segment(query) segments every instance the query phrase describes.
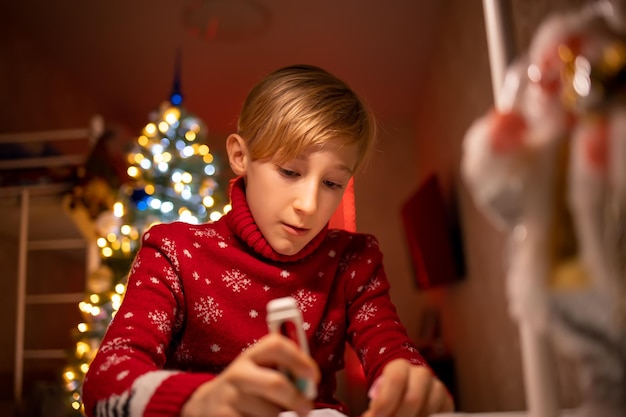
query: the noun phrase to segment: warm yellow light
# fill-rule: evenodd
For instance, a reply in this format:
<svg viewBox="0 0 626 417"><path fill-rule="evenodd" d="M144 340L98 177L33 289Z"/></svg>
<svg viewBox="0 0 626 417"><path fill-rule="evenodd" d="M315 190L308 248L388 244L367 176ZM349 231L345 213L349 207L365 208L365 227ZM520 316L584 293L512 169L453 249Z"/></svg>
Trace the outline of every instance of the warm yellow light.
<svg viewBox="0 0 626 417"><path fill-rule="evenodd" d="M97 243L98 247L102 248L106 246L107 244L107 242L105 238L101 237L97 239Z"/></svg>
<svg viewBox="0 0 626 417"><path fill-rule="evenodd" d="M121 248L123 252L127 253L131 252L131 244L129 239L125 238L122 242Z"/></svg>
<svg viewBox="0 0 626 417"><path fill-rule="evenodd" d="M71 405L74 410L79 410L81 408L81 404L77 401L73 401Z"/></svg>
<svg viewBox="0 0 626 417"><path fill-rule="evenodd" d="M95 306L94 306L91 311L91 314L94 316L96 316L100 314L101 309L99 307Z"/></svg>
<svg viewBox="0 0 626 417"><path fill-rule="evenodd" d="M203 156L203 161L207 164L209 164L213 162L214 158L212 154L209 153Z"/></svg>
<svg viewBox="0 0 626 417"><path fill-rule="evenodd" d="M210 213L209 217L211 221L215 221L219 220L222 216L222 213L218 212L219 211L214 211Z"/></svg>
<svg viewBox="0 0 626 417"><path fill-rule="evenodd" d="M80 366L80 369L85 375L89 369L89 364L87 363L82 363Z"/></svg>
<svg viewBox="0 0 626 417"><path fill-rule="evenodd" d="M188 184L192 182L193 178L192 174L191 174L188 172L184 172L181 177L182 182Z"/></svg>
<svg viewBox="0 0 626 417"><path fill-rule="evenodd" d="M164 119L171 125L175 123L180 117L180 111L178 108L174 107L170 107L164 114Z"/></svg>
<svg viewBox="0 0 626 417"><path fill-rule="evenodd" d="M179 183L174 184L174 189L177 193L181 193L184 189L185 188L184 184L179 182Z"/></svg>
<svg viewBox="0 0 626 417"><path fill-rule="evenodd" d="M167 152L163 152L162 154L162 158L164 162L170 162L172 158L172 157L171 153Z"/></svg>
<svg viewBox="0 0 626 417"><path fill-rule="evenodd" d="M149 136L153 136L156 132L156 126L154 123L150 123L146 125L144 129L145 133Z"/></svg>
<svg viewBox="0 0 626 417"><path fill-rule="evenodd" d="M137 140L139 145L145 147L148 145L149 141L148 137L144 136L146 135L141 135Z"/></svg>
<svg viewBox="0 0 626 417"><path fill-rule="evenodd" d="M89 352L90 348L90 347L87 343L83 342L78 342L76 345L76 353L80 356L84 355L85 353Z"/></svg>
<svg viewBox="0 0 626 417"><path fill-rule="evenodd" d="M111 248L107 247L106 247L102 249L102 255L107 258L112 256L113 254L113 250Z"/></svg>
<svg viewBox="0 0 626 417"><path fill-rule="evenodd" d="M184 207L180 208L182 209L179 209L178 213L180 217L190 216L191 214L190 210Z"/></svg>
<svg viewBox="0 0 626 417"><path fill-rule="evenodd" d="M125 235L128 235L130 233L131 229L132 228L128 225L123 225L120 229L121 233Z"/></svg>
<svg viewBox="0 0 626 417"><path fill-rule="evenodd" d="M121 301L122 301L121 295L117 294L113 294L111 297L111 300L112 306L114 310L118 310L121 305Z"/></svg>
<svg viewBox="0 0 626 417"><path fill-rule="evenodd" d="M113 212L115 217L121 218L124 214L124 205L120 202L116 202L113 207Z"/></svg>
<svg viewBox="0 0 626 417"><path fill-rule="evenodd" d="M127 174L131 177L135 178L136 177L139 175L139 172L138 168L134 166L130 166L127 170Z"/></svg>
<svg viewBox="0 0 626 417"><path fill-rule="evenodd" d="M64 374L66 381L71 381L75 379L75 373L72 371L66 371Z"/></svg>
<svg viewBox="0 0 626 417"><path fill-rule="evenodd" d="M203 144L198 147L198 153L203 156L209 154L209 148L207 145Z"/></svg>
<svg viewBox="0 0 626 417"><path fill-rule="evenodd" d="M207 196L203 198L203 205L207 207L212 207L215 203L215 201L213 197L211 196Z"/></svg>
<svg viewBox="0 0 626 417"><path fill-rule="evenodd" d="M100 299L99 295L95 294L91 294L89 298L89 299L91 302L92 303L97 303L101 300Z"/></svg>
<svg viewBox="0 0 626 417"><path fill-rule="evenodd" d="M79 332L83 333L87 331L88 327L86 323L79 323L77 326Z"/></svg>
<svg viewBox="0 0 626 417"><path fill-rule="evenodd" d="M118 240L115 241L111 243L111 247L113 250L117 250L121 249L121 242Z"/></svg>
<svg viewBox="0 0 626 417"><path fill-rule="evenodd" d="M150 195L154 194L155 190L155 188L152 184L148 184L144 187L144 192L145 190L146 194Z"/></svg>
<svg viewBox="0 0 626 417"><path fill-rule="evenodd" d="M170 126L169 125L166 121L161 121L158 126L159 131L163 133L167 132Z"/></svg>
<svg viewBox="0 0 626 417"><path fill-rule="evenodd" d="M232 206L229 204L228 204L224 206L223 213L225 214L229 212L230 210L231 212Z"/></svg>
<svg viewBox="0 0 626 417"><path fill-rule="evenodd" d="M91 306L90 304L83 301L79 303L79 309L84 312L89 312L91 308Z"/></svg>
<svg viewBox="0 0 626 417"><path fill-rule="evenodd" d="M108 233L106 237L108 241L112 243L113 242L117 240L117 235L115 233L111 232L109 233Z"/></svg>
<svg viewBox="0 0 626 417"><path fill-rule="evenodd" d="M139 153L135 153L133 157L133 161L138 164L145 158L143 154Z"/></svg>
<svg viewBox="0 0 626 417"><path fill-rule="evenodd" d="M192 131L187 131L185 134L185 139L187 139L189 141L194 141L196 138L196 133Z"/></svg>
<svg viewBox="0 0 626 417"><path fill-rule="evenodd" d="M125 290L125 286L122 284L117 284L115 287L115 292L119 294L123 294Z"/></svg>

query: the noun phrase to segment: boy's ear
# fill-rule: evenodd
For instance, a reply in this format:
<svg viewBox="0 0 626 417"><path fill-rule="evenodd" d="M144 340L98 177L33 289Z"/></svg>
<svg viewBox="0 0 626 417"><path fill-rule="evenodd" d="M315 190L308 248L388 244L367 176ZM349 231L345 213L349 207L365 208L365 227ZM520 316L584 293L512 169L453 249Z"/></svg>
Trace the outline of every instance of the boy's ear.
<svg viewBox="0 0 626 417"><path fill-rule="evenodd" d="M247 148L245 142L241 136L237 134L230 134L226 141L226 148L231 168L236 175L241 176L245 176L247 169L247 165L249 158Z"/></svg>

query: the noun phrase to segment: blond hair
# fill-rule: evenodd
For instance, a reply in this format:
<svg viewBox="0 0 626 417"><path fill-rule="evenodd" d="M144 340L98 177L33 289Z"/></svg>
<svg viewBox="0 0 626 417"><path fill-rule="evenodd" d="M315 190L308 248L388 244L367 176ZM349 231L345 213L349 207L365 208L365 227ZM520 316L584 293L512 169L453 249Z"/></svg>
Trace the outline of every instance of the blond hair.
<svg viewBox="0 0 626 417"><path fill-rule="evenodd" d="M363 102L350 88L346 83L323 69L307 65L297 65L283 68L271 73L259 82L251 91L244 102L238 122L238 133L245 141L252 160L274 160L282 162L292 159L313 148L329 148L357 144L358 156L355 170L361 166L366 159L374 143L376 125L373 117Z"/></svg>

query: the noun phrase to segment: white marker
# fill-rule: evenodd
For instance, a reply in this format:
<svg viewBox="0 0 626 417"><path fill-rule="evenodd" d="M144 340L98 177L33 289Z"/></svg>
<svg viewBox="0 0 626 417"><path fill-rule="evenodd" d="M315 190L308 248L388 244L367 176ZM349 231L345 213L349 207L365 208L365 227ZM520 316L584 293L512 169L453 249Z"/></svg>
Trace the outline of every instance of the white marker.
<svg viewBox="0 0 626 417"><path fill-rule="evenodd" d="M296 300L291 297L285 297L272 300L267 304L267 322L270 332L282 334L292 340L308 355L309 351L306 336L303 327L302 315L297 306ZM312 380L299 378L293 381L301 392L310 400L314 399L317 395L316 386Z"/></svg>

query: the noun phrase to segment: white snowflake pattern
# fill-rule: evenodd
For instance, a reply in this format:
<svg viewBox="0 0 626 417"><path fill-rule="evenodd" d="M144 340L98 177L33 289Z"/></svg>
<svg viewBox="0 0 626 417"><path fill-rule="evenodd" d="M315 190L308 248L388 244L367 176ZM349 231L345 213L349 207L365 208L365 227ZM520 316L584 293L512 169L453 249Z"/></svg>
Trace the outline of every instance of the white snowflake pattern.
<svg viewBox="0 0 626 417"><path fill-rule="evenodd" d="M366 243L367 247L371 248L372 247L378 247L379 245L377 239L372 236L373 235L368 235L366 239Z"/></svg>
<svg viewBox="0 0 626 417"><path fill-rule="evenodd" d="M311 307L312 307L317 300L317 298L312 292L308 290L301 289L293 296L298 304L299 311L305 312Z"/></svg>
<svg viewBox="0 0 626 417"><path fill-rule="evenodd" d="M213 239L217 239L220 241L217 243L220 248L225 248L228 246L226 242L225 241L224 237L217 233L215 229L204 229L202 230L196 230L194 233L195 237L196 236Z"/></svg>
<svg viewBox="0 0 626 417"><path fill-rule="evenodd" d="M130 345L129 346L130 339L128 338L117 337L101 345L99 349L102 353L107 353L107 352L119 350L132 352L134 351Z"/></svg>
<svg viewBox="0 0 626 417"><path fill-rule="evenodd" d="M163 238L161 248L168 256L170 260L177 270L179 268L179 262L178 257L176 251L176 243L168 238Z"/></svg>
<svg viewBox="0 0 626 417"><path fill-rule="evenodd" d="M163 255L159 252L156 252L154 255L155 258L161 258L162 256Z"/></svg>
<svg viewBox="0 0 626 417"><path fill-rule="evenodd" d="M263 290L267 292L268 291L270 290L270 287L266 285L264 287L263 285Z"/></svg>
<svg viewBox="0 0 626 417"><path fill-rule="evenodd" d="M197 242L194 242L193 245L196 249L198 249L202 246Z"/></svg>
<svg viewBox="0 0 626 417"><path fill-rule="evenodd" d="M118 381L120 381L127 377L130 372L129 370L125 370L117 374L116 379Z"/></svg>
<svg viewBox="0 0 626 417"><path fill-rule="evenodd" d="M327 343L331 341L334 336L336 331L337 331L338 327L334 322L329 320L323 322L318 330L316 335L317 339L320 343Z"/></svg>
<svg viewBox="0 0 626 417"><path fill-rule="evenodd" d="M164 353L164 348L162 344L159 344L156 348L156 350L155 348L156 353L160 355Z"/></svg>
<svg viewBox="0 0 626 417"><path fill-rule="evenodd" d="M211 279L210 281L207 277L205 280L205 283L208 285L212 284L211 283Z"/></svg>
<svg viewBox="0 0 626 417"><path fill-rule="evenodd" d="M221 318L224 312L219 308L219 304L215 300L213 297L207 296L209 297L201 297L199 301L194 304L194 310L197 314L197 317L202 319L205 324L209 324L211 322L217 322L219 318Z"/></svg>
<svg viewBox="0 0 626 417"><path fill-rule="evenodd" d="M131 312L126 312L128 313L125 313L123 317L126 319L129 319L133 317L135 315Z"/></svg>
<svg viewBox="0 0 626 417"><path fill-rule="evenodd" d="M114 353L106 357L106 359L100 366L97 370L97 373L104 372L106 372L110 367L118 365L123 362L130 359L130 356L126 355L118 355Z"/></svg>
<svg viewBox="0 0 626 417"><path fill-rule="evenodd" d="M236 269L234 269L222 275L222 281L225 282L227 287L231 288L233 292L240 292L249 288L251 284L251 280L243 273Z"/></svg>
<svg viewBox="0 0 626 417"><path fill-rule="evenodd" d="M242 347L242 352L243 352L257 344L258 340L257 339L253 339L252 341L247 344L243 349Z"/></svg>
<svg viewBox="0 0 626 417"><path fill-rule="evenodd" d="M303 330L308 331L310 329L311 325L309 322L303 322Z"/></svg>
<svg viewBox="0 0 626 417"><path fill-rule="evenodd" d="M350 276L352 279L355 278L356 275L356 271L352 271L350 275Z"/></svg>
<svg viewBox="0 0 626 417"><path fill-rule="evenodd" d="M177 350L175 355L179 363L188 363L192 358L192 357L188 348L183 344L181 344Z"/></svg>
<svg viewBox="0 0 626 417"><path fill-rule="evenodd" d="M159 282L158 278L154 277L150 277L150 281L154 284L155 284L155 285L159 283Z"/></svg>
<svg viewBox="0 0 626 417"><path fill-rule="evenodd" d="M197 281L200 277L198 272L197 271L193 271L192 275L195 281Z"/></svg>
<svg viewBox="0 0 626 417"><path fill-rule="evenodd" d="M160 332L167 334L171 331L171 322L168 317L167 313L163 311L156 310L148 313L148 317Z"/></svg>
<svg viewBox="0 0 626 417"><path fill-rule="evenodd" d="M380 348L378 353L381 354L383 354L385 352L387 348L386 347L382 347Z"/></svg>
<svg viewBox="0 0 626 417"><path fill-rule="evenodd" d="M336 251L334 250L330 250L328 254L329 257L334 258L336 255Z"/></svg>
<svg viewBox="0 0 626 417"><path fill-rule="evenodd" d="M365 303L359 310L356 315L355 319L359 322L364 322L368 321L375 316L375 314L377 311L377 307L371 303Z"/></svg>
<svg viewBox="0 0 626 417"><path fill-rule="evenodd" d="M372 260L368 258L366 261L367 264L372 264Z"/></svg>
<svg viewBox="0 0 626 417"><path fill-rule="evenodd" d="M133 274L140 266L141 264L141 260L137 257L131 266L129 274Z"/></svg>
<svg viewBox="0 0 626 417"><path fill-rule="evenodd" d="M219 352L221 349L221 347L220 346L216 344L212 344L210 347L210 350L215 353Z"/></svg>
<svg viewBox="0 0 626 417"><path fill-rule="evenodd" d="M183 252L184 255L189 258L192 258L192 256L188 249L184 249Z"/></svg>
<svg viewBox="0 0 626 417"><path fill-rule="evenodd" d="M283 278L288 278L290 276L290 272L286 270L282 270L280 273L280 277Z"/></svg>
<svg viewBox="0 0 626 417"><path fill-rule="evenodd" d="M254 310L250 310L249 315L251 318L255 318L259 315L257 311L253 309Z"/></svg>
<svg viewBox="0 0 626 417"><path fill-rule="evenodd" d="M165 274L165 278L169 281L172 289L175 293L180 293L181 289L180 283L177 275L171 267L172 266L167 266L162 270Z"/></svg>
<svg viewBox="0 0 626 417"><path fill-rule="evenodd" d="M138 287L142 285L142 281L141 280L137 280L135 284L136 287Z"/></svg>
<svg viewBox="0 0 626 417"><path fill-rule="evenodd" d="M382 285L381 281L379 277L374 277L367 286L366 289L367 292L373 291L377 289Z"/></svg>
<svg viewBox="0 0 626 417"><path fill-rule="evenodd" d="M318 273L318 275L320 278L324 276L325 273L322 271Z"/></svg>

